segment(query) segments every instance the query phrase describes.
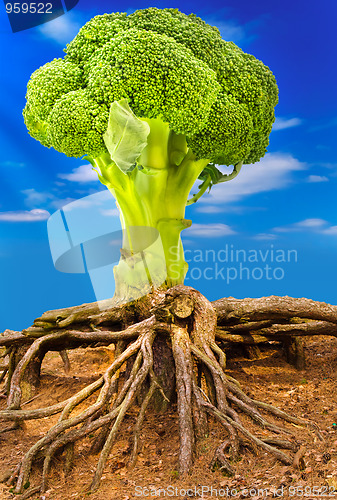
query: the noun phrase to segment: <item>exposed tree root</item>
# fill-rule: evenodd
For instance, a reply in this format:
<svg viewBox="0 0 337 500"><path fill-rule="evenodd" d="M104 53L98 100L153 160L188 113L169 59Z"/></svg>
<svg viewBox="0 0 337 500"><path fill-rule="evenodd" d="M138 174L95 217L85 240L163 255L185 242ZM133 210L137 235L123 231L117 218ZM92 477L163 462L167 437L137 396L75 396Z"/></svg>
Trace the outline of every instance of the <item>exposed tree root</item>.
<svg viewBox="0 0 337 500"><path fill-rule="evenodd" d="M228 341L228 336L258 334L268 338L295 330L312 334L314 325L320 331L326 327L325 322L337 329L337 307L319 304L314 312L311 300L309 306L305 299L286 299L285 303L277 298L257 299L218 301L212 305L198 292L188 287L177 286L167 291L160 291L138 304L115 308L102 312L93 305L45 313L31 328L22 332L5 332L0 338L0 346L6 346L1 358L9 361L0 367L3 384L7 375L11 370L8 386L7 408L0 412L0 419L13 422L15 427L22 421L60 414L58 422L29 449L8 482L21 500L48 488L48 477L55 454L65 452L66 470L70 469L76 451L73 445L90 434L95 433L95 442L91 450L100 453L95 474L90 487L91 492L97 490L112 447L117 439L126 414L140 398L130 454L130 468L135 465L140 448L140 438L145 416L156 394L167 400L158 368L154 360L154 341L165 338L173 356L180 440L179 471L181 475L188 474L192 467L198 439L207 435L207 418L214 418L227 431L227 438L216 449L210 467L218 467L227 474L234 474L235 463L246 446L263 450L288 466L292 464L299 447L290 428L269 420L265 412L282 421L309 428L321 439L318 428L313 423L294 417L271 405L253 399L246 394L235 379L226 374L226 355L218 342ZM34 360L39 359L49 350L61 351L65 366L69 370L69 362L64 350L83 346L97 346L115 344L115 359L101 377L66 400L48 407L31 410L22 409L22 385ZM41 484L24 491L29 484L32 467L42 459L43 463ZM247 429L244 421L247 416L259 428L272 432L269 437ZM15 364L13 349L26 344L26 351ZM312 318L312 323L289 324L293 317ZM122 378L120 369L128 363L130 368ZM335 334L333 327L329 334ZM97 393L95 401L91 397Z"/></svg>

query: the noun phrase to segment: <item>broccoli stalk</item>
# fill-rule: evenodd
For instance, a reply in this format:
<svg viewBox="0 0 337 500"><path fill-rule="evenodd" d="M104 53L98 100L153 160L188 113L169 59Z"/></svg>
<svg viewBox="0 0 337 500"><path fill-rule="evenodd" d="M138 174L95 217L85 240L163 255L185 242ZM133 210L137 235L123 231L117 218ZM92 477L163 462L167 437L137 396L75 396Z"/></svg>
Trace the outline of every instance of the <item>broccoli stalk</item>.
<svg viewBox="0 0 337 500"><path fill-rule="evenodd" d="M131 171L124 173L119 168L111 159L110 155L106 154L96 159L91 160L93 165L97 167L101 182L105 184L112 193L116 200L120 211L122 224L125 235L125 246L132 251L133 247L132 236L129 228L136 227L148 227L155 228L158 232L161 240L165 258L165 264L161 261L159 255L158 266L165 265L166 273L165 286L170 287L174 285L183 283L187 270L180 234L183 229L188 228L191 224L190 220L185 219L185 211L190 191L196 181L208 163L208 159L198 159L192 151L187 146L185 136L177 134L169 129L168 125L159 119L147 119L150 129L147 144ZM134 245L139 247L138 240Z"/></svg>
<svg viewBox="0 0 337 500"><path fill-rule="evenodd" d="M25 123L31 135L46 146L74 157L86 156L97 172L100 180L112 192L119 206L124 234L124 254L115 274L118 287L131 286L137 289L150 282L153 286L182 284L187 270L180 234L192 222L185 219L185 209L215 184L235 178L242 165L257 162L264 156L274 118L274 108L278 100L278 91L275 79L268 67L230 42L223 41L218 30L192 14L187 16L175 9L150 8L137 11L130 15L117 13L95 17L82 27L78 34L65 50L66 56L46 64L33 73L27 87L27 102L24 112ZM136 227L151 228L159 233L163 251L157 248L144 258L142 253L148 242L141 243ZM199 191L188 201L190 190L198 178L202 181ZM215 165L234 166L232 173L224 176ZM127 254L135 257L127 269L125 263ZM142 262L137 264L136 253L141 254Z"/></svg>

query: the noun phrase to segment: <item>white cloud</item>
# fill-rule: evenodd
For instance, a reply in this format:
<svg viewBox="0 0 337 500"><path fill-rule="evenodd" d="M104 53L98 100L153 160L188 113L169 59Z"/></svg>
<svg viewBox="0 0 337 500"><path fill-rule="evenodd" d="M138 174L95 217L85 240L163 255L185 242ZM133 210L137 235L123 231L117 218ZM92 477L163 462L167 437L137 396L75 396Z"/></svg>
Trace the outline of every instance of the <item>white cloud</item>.
<svg viewBox="0 0 337 500"><path fill-rule="evenodd" d="M55 196L50 193L46 192L39 192L34 189L35 188L29 188L31 189L26 189L21 191L25 196L25 204L30 207L35 207L33 206L39 205L55 198Z"/></svg>
<svg viewBox="0 0 337 500"><path fill-rule="evenodd" d="M230 226L220 223L213 224L193 224L191 228L189 228L186 232L187 237L195 236L198 237L211 237L209 238L219 237L236 234L234 230L232 230Z"/></svg>
<svg viewBox="0 0 337 500"><path fill-rule="evenodd" d="M55 198L50 204L51 207L56 209L60 209L64 207L66 205L75 201L76 201L76 198L68 197L64 198Z"/></svg>
<svg viewBox="0 0 337 500"><path fill-rule="evenodd" d="M301 125L302 121L300 118L293 118L287 119L279 117L276 117L275 121L273 125L272 130L275 131L281 130L294 127Z"/></svg>
<svg viewBox="0 0 337 500"><path fill-rule="evenodd" d="M120 215L119 210L116 208L112 209L105 209L101 210L101 214L105 216L119 217Z"/></svg>
<svg viewBox="0 0 337 500"><path fill-rule="evenodd" d="M304 228L319 228L327 224L327 221L323 220L325 219L315 218L308 218L310 219L306 219L297 223L297 227Z"/></svg>
<svg viewBox="0 0 337 500"><path fill-rule="evenodd" d="M312 183L316 183L325 182L329 181L328 177L324 176L314 175L309 175L307 179L307 182Z"/></svg>
<svg viewBox="0 0 337 500"><path fill-rule="evenodd" d="M244 165L239 175L233 180L214 186L209 194L204 195L198 203L203 203L209 205L231 203L251 195L285 188L294 183L293 172L300 171L307 168L306 164L301 162L289 154L281 153L268 153L258 163L251 165Z"/></svg>
<svg viewBox="0 0 337 500"><path fill-rule="evenodd" d="M81 200L76 200L76 198L70 197L61 198L52 193L44 192L39 192L32 188L20 191L25 195L25 204L30 208L38 208L36 207L47 203L50 208L54 208L59 209L70 203L76 201L81 204ZM111 199L111 193L107 190L106 190ZM84 199L88 198L88 195ZM68 174L71 176L72 174Z"/></svg>
<svg viewBox="0 0 337 500"><path fill-rule="evenodd" d="M16 211L0 212L0 221L13 222L34 222L47 220L51 214L47 211L42 209L34 209L30 211Z"/></svg>
<svg viewBox="0 0 337 500"><path fill-rule="evenodd" d="M108 203L108 208L105 208L108 210L114 202L112 195L108 190L103 190L91 194L87 196L80 199L75 200L70 198L68 203L65 198L63 206L62 207L65 211L69 212L73 210L78 210L79 208L98 207L103 205L103 207ZM103 208L101 210L105 210Z"/></svg>
<svg viewBox="0 0 337 500"><path fill-rule="evenodd" d="M252 213L252 211L265 211L266 209L265 207L242 205L226 205L226 214L231 213L237 214L239 215L247 213ZM220 213L224 212L224 207L220 205L212 205L200 204L198 201L197 204L191 206L195 207L195 211L199 213L213 214Z"/></svg>
<svg viewBox="0 0 337 500"><path fill-rule="evenodd" d="M296 232L305 230L314 231L322 231L329 224L326 220L318 218L309 218L289 225L277 227L275 227L273 231L286 233L287 232Z"/></svg>
<svg viewBox="0 0 337 500"><path fill-rule="evenodd" d="M267 240L265 241L271 240L275 240L277 237L277 235L270 233L259 233L253 237L253 239L258 240Z"/></svg>
<svg viewBox="0 0 337 500"><path fill-rule="evenodd" d="M198 205L196 209L197 212L202 213L211 214L220 213L224 210L223 209L221 206L217 205L218 206L210 205Z"/></svg>
<svg viewBox="0 0 337 500"><path fill-rule="evenodd" d="M330 226L330 227L323 230L322 233L322 234L329 235L333 235L331 236L337 235L337 226Z"/></svg>
<svg viewBox="0 0 337 500"><path fill-rule="evenodd" d="M38 29L41 34L46 38L50 39L62 45L64 45L72 40L78 32L82 24L75 20L75 13L67 13L53 20L41 25Z"/></svg>
<svg viewBox="0 0 337 500"><path fill-rule="evenodd" d="M307 219L288 225L279 227L275 227L273 230L278 233L301 232L305 231L322 235L326 235L337 236L337 225L331 226L328 221L318 218L310 218L312 219Z"/></svg>
<svg viewBox="0 0 337 500"><path fill-rule="evenodd" d="M91 182L96 182L98 181L98 177L96 172L95 172L90 164L86 165L82 165L72 170L72 173L68 174L58 174L59 178L74 182L84 183Z"/></svg>
<svg viewBox="0 0 337 500"><path fill-rule="evenodd" d="M64 208L68 205L76 202L76 210L80 207L87 208L85 207L96 205L100 205L106 201L113 199L112 195L109 191L104 189L100 191L95 191L89 195L79 199L71 197L61 198L54 198L50 205L52 207L57 209ZM93 197L93 195L99 194L98 198ZM75 208L75 204L71 206ZM67 210L70 209L68 206Z"/></svg>

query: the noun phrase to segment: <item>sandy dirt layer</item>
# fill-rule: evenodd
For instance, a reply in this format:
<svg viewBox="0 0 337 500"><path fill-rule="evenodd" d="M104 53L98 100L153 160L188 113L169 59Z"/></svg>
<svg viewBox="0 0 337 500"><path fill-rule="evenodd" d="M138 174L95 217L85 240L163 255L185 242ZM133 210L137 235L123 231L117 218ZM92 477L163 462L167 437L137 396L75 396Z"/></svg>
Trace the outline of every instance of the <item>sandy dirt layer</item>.
<svg viewBox="0 0 337 500"><path fill-rule="evenodd" d="M76 446L76 458L73 469L66 476L63 470L63 456L56 457L51 474L48 491L42 495L34 495L32 499L59 500L83 499L100 500L126 500L138 498L176 498L180 499L197 498L201 499L222 498L250 499L273 498L337 498L333 493L337 488L337 424L337 376L337 338L315 337L306 340L305 349L307 365L305 370L299 371L286 363L280 347L272 345L263 349L261 359L248 359L238 356L228 360L228 373L237 378L250 396L273 404L289 413L316 421L320 427L325 440L322 444L309 431L287 424L294 432L305 449L304 464L302 470L277 463L263 452L256 454L250 449L246 449L241 460L235 464L236 472L232 477L225 477L220 470L210 471L209 465L216 447L225 437L225 432L214 421L210 422L209 437L198 443L197 457L192 473L188 479L183 480L178 477L177 458L179 445L177 419L174 408L165 414L148 414L142 435L142 448L136 467L131 471L127 468L133 425L136 418L136 409L129 413L124 423L119 441L114 446L105 469L100 490L92 495L87 493L98 457L87 454L95 435L90 435ZM35 408L47 406L67 398L102 374L113 358L113 349L79 349L70 352L71 372L65 376L59 354L50 352L44 360L42 370L42 381L39 394L23 408ZM13 468L31 445L43 435L58 418L55 416L26 423L25 428L0 435L0 460L2 472ZM4 484L0 484L0 500L15 498ZM247 427L262 436L269 434L256 428L249 420L243 417ZM37 483L42 474L35 468L31 484ZM6 403L4 398L0 403L3 409ZM9 425L0 423L0 430Z"/></svg>

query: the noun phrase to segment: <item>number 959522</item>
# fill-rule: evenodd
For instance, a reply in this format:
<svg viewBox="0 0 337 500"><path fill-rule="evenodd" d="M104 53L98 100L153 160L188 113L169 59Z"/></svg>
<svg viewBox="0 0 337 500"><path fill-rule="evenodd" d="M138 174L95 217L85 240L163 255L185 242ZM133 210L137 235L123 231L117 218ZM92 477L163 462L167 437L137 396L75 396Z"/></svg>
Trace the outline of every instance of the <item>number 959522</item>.
<svg viewBox="0 0 337 500"><path fill-rule="evenodd" d="M33 14L37 13L38 14L48 14L52 13L52 3L12 3L8 2L6 5L6 10L7 14L26 14L28 13Z"/></svg>

